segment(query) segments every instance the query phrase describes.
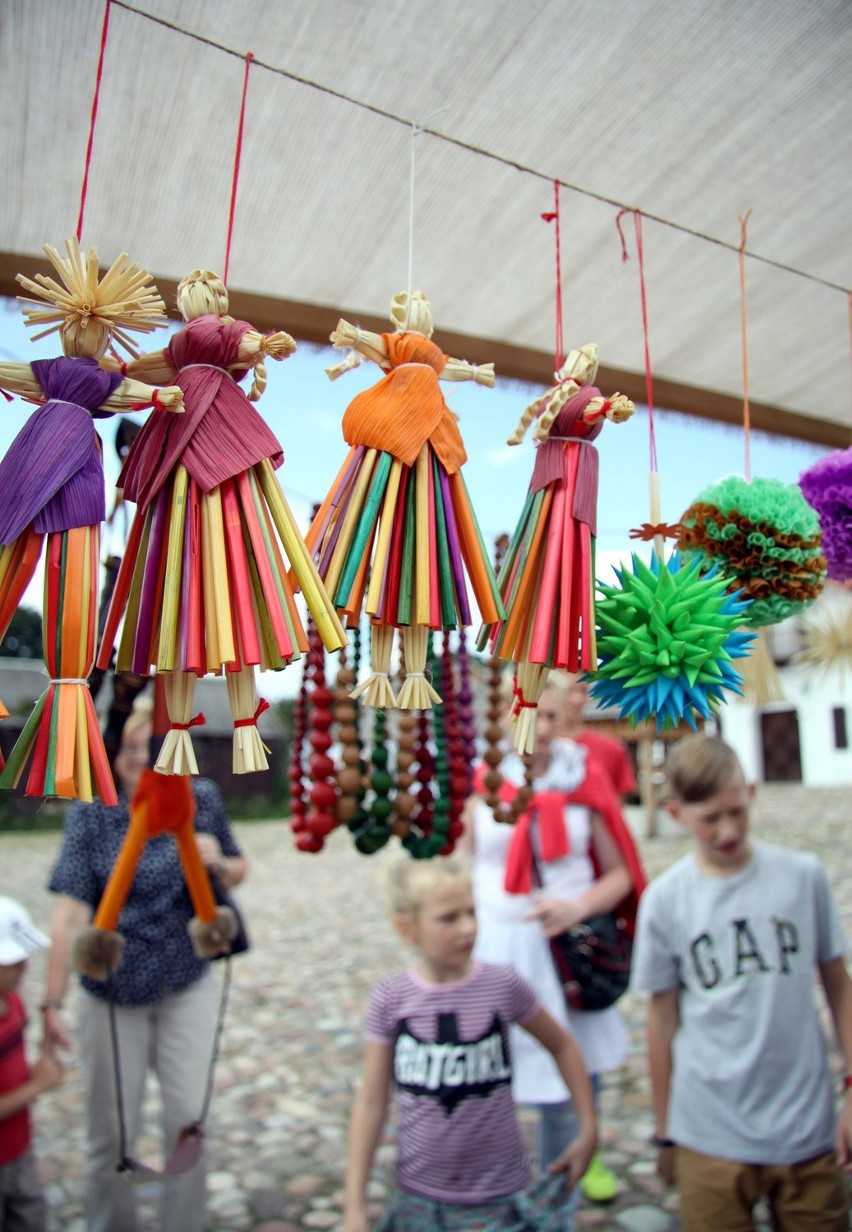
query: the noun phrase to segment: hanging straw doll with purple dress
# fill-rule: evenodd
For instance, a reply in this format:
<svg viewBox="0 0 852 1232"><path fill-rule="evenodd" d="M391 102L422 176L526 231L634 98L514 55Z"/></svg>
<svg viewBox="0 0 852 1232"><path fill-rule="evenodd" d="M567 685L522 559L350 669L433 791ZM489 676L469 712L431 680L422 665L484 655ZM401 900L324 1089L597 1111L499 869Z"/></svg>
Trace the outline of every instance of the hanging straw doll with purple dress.
<svg viewBox="0 0 852 1232"><path fill-rule="evenodd" d="M96 249L83 256L75 239L67 242L65 259L51 245L44 248L62 283L39 274L34 282L20 275L17 279L27 291L24 313L28 326L47 326L36 338L59 331L64 356L27 363L0 363L0 386L39 404L0 463L0 638L5 632L45 549L43 632L45 665L50 682L23 731L0 778L0 787L16 787L31 751L32 761L25 794L91 800L96 793L107 805L118 802L87 680L94 661L99 569L99 534L106 513L102 448L92 420L154 404L163 419L180 419L184 396L178 387L157 389L98 366L110 342L120 344L133 355L125 330L149 331L165 322L165 307L148 274L121 254L99 282Z"/></svg>
<svg viewBox="0 0 852 1232"><path fill-rule="evenodd" d="M285 359L296 345L285 331L262 336L250 323L229 317L227 290L215 273L196 270L178 285L177 304L186 323L164 349L129 362L126 371L149 379L173 381L183 391L185 411L180 423L154 412L133 442L118 480L123 495L138 505L106 623L97 665L107 665L122 615L124 619L115 669L147 676L153 668L164 674L170 725L156 768L165 773L198 773L190 733L196 677L224 671L234 723L233 768L238 773L268 768L256 721L267 704L258 698L254 668L281 669L308 649L284 554L329 651L345 645L346 634L327 596L274 473L284 460L279 442L252 405L265 384L264 358ZM238 384L254 368L255 382L249 397Z"/></svg>
<svg viewBox="0 0 852 1232"><path fill-rule="evenodd" d="M306 537L335 606L354 627L365 610L371 621L371 675L352 692L370 706L427 709L442 699L425 677L428 631L471 625L471 610L465 577L466 569L481 616L488 622L503 620L504 611L461 470L466 455L456 420L446 403L438 380L473 380L488 387L494 384L493 364L478 366L446 356L432 340L432 317L429 302L420 291L399 293L390 304L395 333L370 334L341 319L330 340L336 347L351 348L355 355L327 372L332 379L367 357L387 372L377 384L354 397L343 418L343 434L351 449ZM388 681L394 629L401 629L406 676L397 700Z"/></svg>
<svg viewBox="0 0 852 1232"><path fill-rule="evenodd" d="M478 646L516 665L515 702L512 713L513 741L520 753L534 750L536 706L551 668L593 672L596 666L594 591L598 453L593 443L606 420L621 424L634 414L634 403L618 392L608 399L593 384L598 368L596 344L571 351L557 374L557 383L526 408L508 444L520 444L532 420L537 420L533 435L538 443L533 474L525 503L500 572L499 587L508 615L503 626L483 627Z"/></svg>

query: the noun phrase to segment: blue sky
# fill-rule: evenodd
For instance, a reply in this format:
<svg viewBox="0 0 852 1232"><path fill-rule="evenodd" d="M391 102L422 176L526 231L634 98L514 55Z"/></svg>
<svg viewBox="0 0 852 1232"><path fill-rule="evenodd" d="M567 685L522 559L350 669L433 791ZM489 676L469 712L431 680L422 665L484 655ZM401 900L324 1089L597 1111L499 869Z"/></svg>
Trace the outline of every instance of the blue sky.
<svg viewBox="0 0 852 1232"><path fill-rule="evenodd" d="M269 362L268 387L258 407L284 447L285 461L278 476L303 532L308 526L311 503L322 499L334 478L345 453L340 423L349 399L378 378L378 368L367 363L331 382L323 369L341 358L341 353L302 342L294 355L280 363ZM457 414L469 458L464 474L487 544L500 532L511 532L522 506L534 462L532 440L511 448L504 444L525 405L542 390L538 387L500 379L493 390L467 383L445 383L447 402ZM633 550L627 531L649 519L648 473L649 453L648 415L643 407L625 425L606 424L598 440L600 463L598 514L599 577L610 581L609 565ZM657 411L655 420L663 518L675 522L702 488L728 474L743 472L744 445L742 429L712 424L689 416ZM801 471L828 452L828 448L754 433L752 440L752 474L795 484ZM57 335L33 344L14 300L0 298L0 361L28 360L60 354ZM18 399L10 403L0 398L0 454L4 453L26 419L31 407ZM104 442L108 497L119 471L113 444L113 421L101 420L98 427ZM164 344L168 333L161 331L141 339L147 350ZM26 602L40 608L40 591L34 582ZM440 321L435 338L440 345Z"/></svg>

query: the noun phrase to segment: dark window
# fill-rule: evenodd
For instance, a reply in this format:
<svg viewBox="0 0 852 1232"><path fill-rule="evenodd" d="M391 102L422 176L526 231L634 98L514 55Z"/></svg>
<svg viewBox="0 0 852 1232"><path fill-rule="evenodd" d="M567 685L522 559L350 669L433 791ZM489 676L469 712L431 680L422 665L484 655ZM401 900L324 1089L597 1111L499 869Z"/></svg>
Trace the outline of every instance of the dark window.
<svg viewBox="0 0 852 1232"><path fill-rule="evenodd" d="M833 715L834 737L834 745L836 749L846 749L849 747L846 718L846 712L844 708L833 708Z"/></svg>

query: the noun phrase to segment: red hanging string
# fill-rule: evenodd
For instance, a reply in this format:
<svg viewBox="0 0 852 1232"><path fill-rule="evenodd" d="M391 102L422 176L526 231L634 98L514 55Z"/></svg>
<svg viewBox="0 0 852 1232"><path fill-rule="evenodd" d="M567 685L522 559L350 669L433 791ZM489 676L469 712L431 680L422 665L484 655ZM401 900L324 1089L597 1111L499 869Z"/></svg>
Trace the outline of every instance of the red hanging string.
<svg viewBox="0 0 852 1232"><path fill-rule="evenodd" d="M559 185L559 180L554 180L554 212L541 213L541 218L547 222L555 222L556 226L555 237L555 350L554 369L557 374L564 364L563 312L562 295L561 254L561 225Z"/></svg>
<svg viewBox="0 0 852 1232"><path fill-rule="evenodd" d="M93 145L94 132L98 107L109 21L111 0L106 0L95 86L91 110L89 130L79 211L76 232L76 237L79 244L82 233L90 167Z"/></svg>
<svg viewBox="0 0 852 1232"><path fill-rule="evenodd" d="M746 296L745 255L747 240L747 224L753 210L749 209L745 215L739 215L740 229L739 262L741 331L742 345L743 401L744 431L744 466L746 482L751 483L750 424L750 411L748 389L749 382L748 373L747 320Z"/></svg>
<svg viewBox="0 0 852 1232"><path fill-rule="evenodd" d="M246 60L237 134L229 214L223 277L223 282L227 287L231 246L242 149L243 133L248 80L250 65L253 58L253 53L249 51L246 55Z"/></svg>

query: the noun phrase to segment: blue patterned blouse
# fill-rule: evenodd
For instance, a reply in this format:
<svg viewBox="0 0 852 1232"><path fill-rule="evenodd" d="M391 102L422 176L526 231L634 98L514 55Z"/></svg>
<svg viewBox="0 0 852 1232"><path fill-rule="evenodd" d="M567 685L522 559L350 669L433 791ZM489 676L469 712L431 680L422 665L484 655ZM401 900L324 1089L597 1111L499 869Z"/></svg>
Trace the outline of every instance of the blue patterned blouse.
<svg viewBox="0 0 852 1232"><path fill-rule="evenodd" d="M195 955L187 926L194 913L185 882L176 842L170 834L150 837L143 849L131 890L119 919L118 930L125 939L124 957L113 979L113 1000L121 1005L155 1004L168 995L184 990L201 977L209 964ZM117 807L107 807L100 802L72 804L66 816L62 849L47 886L52 892L68 895L97 909L129 825L128 799L121 790ZM211 780L197 779L192 783L196 804L195 826L198 831L217 837L225 857L237 857L242 854L232 834L218 788ZM106 999L106 984L81 976L82 986L99 999Z"/></svg>

